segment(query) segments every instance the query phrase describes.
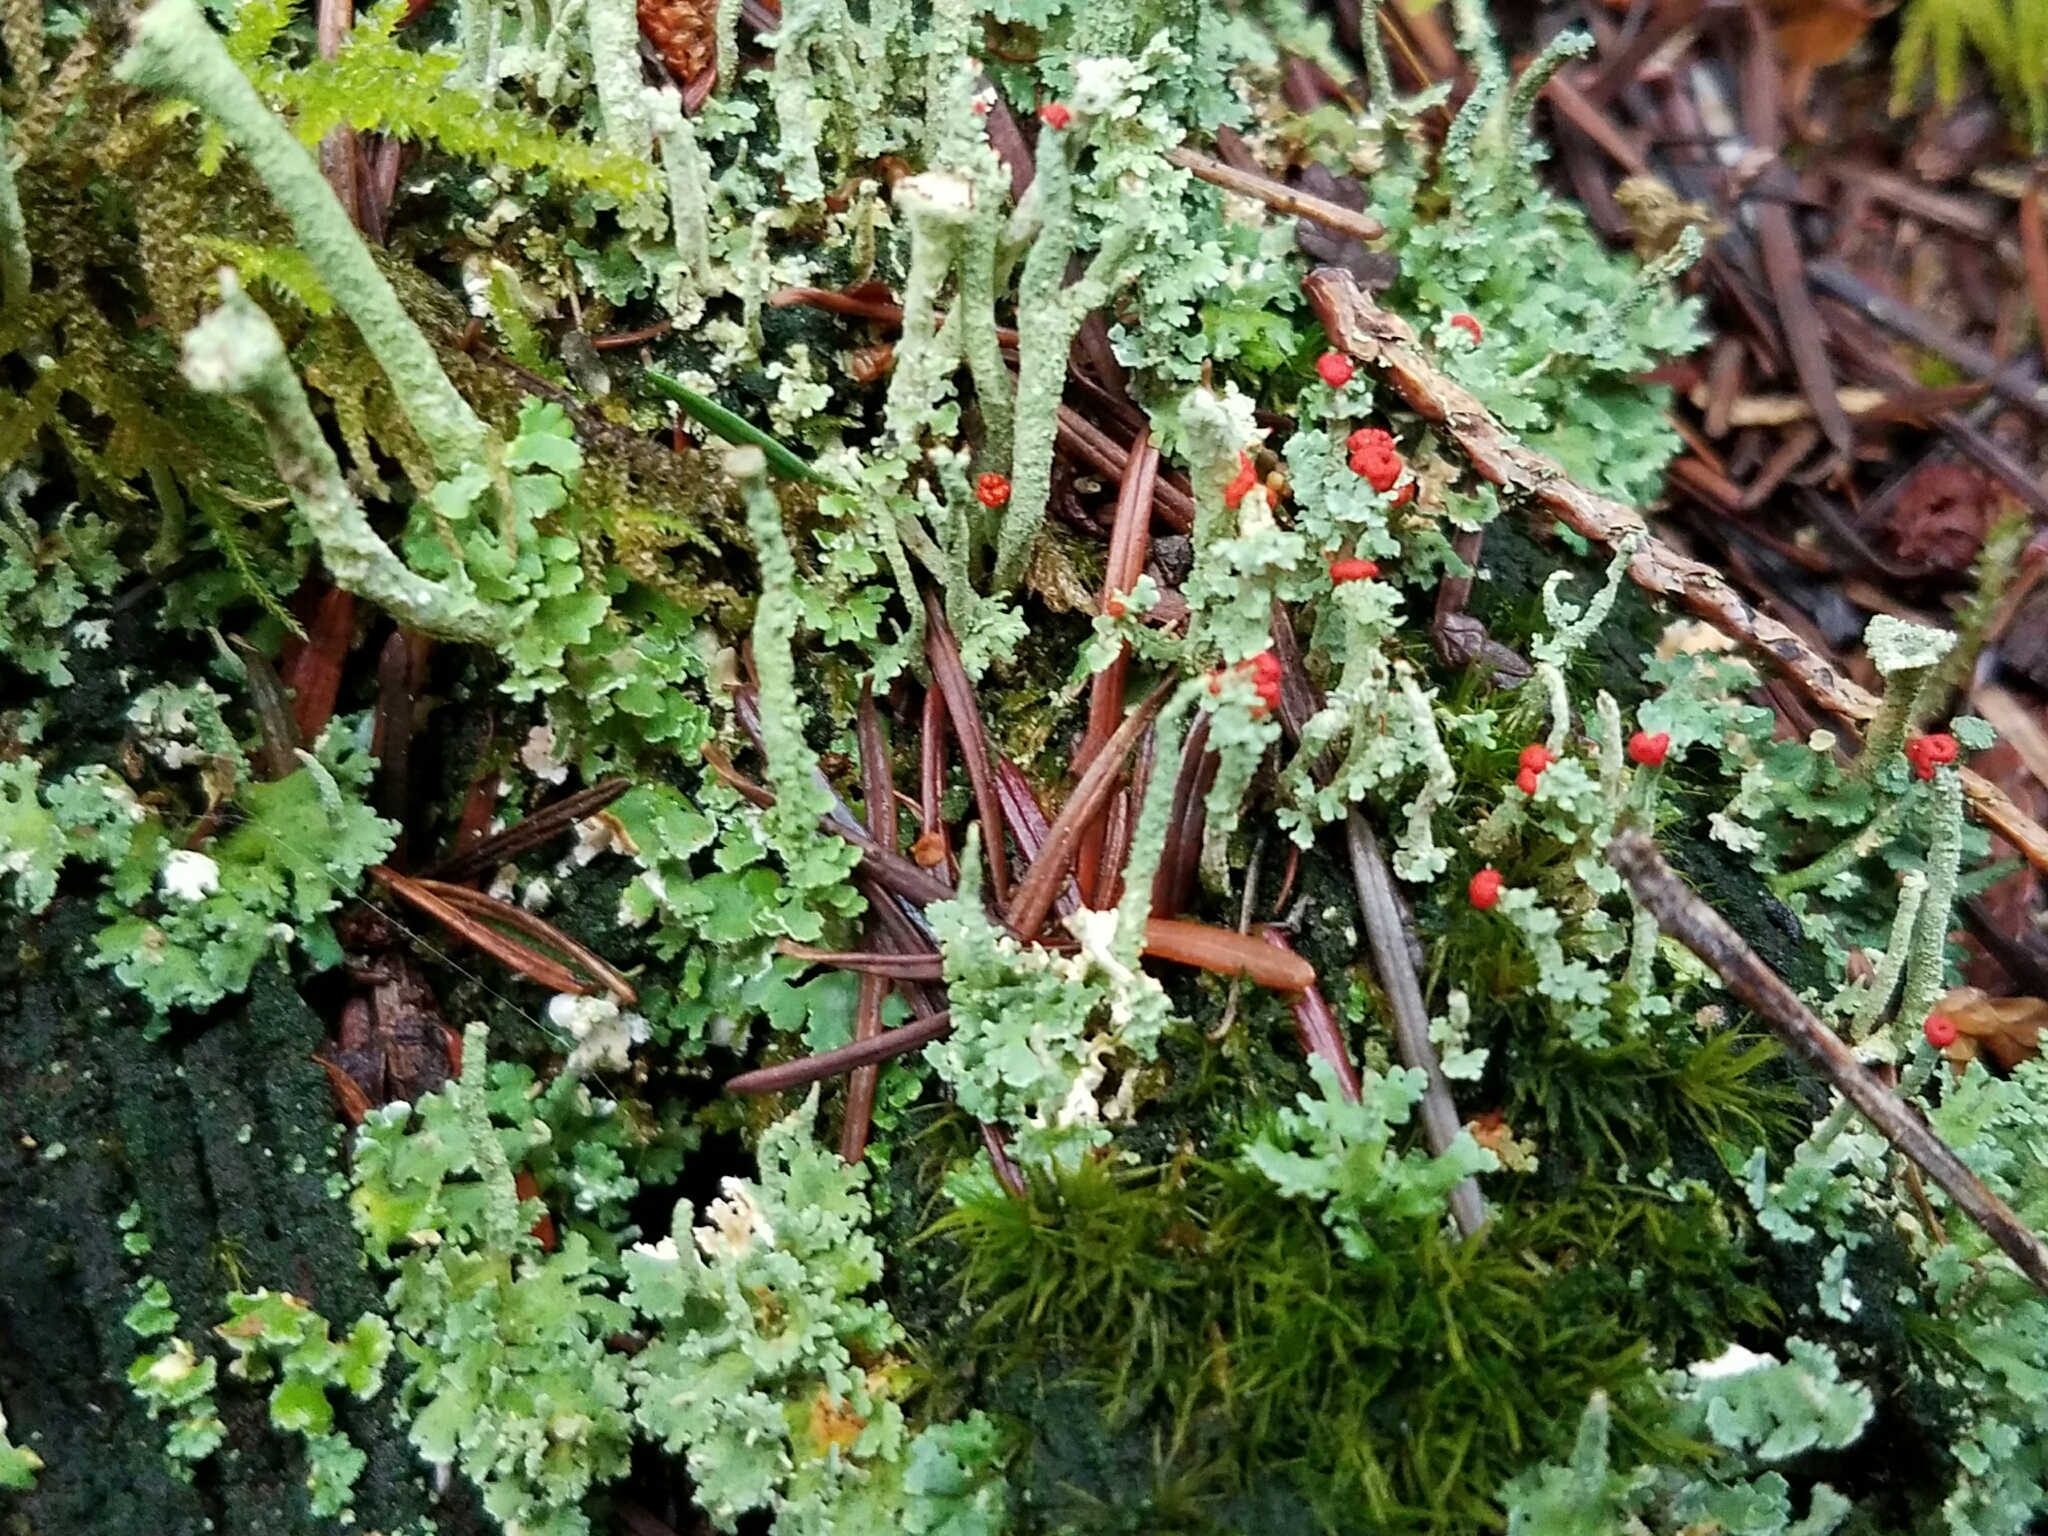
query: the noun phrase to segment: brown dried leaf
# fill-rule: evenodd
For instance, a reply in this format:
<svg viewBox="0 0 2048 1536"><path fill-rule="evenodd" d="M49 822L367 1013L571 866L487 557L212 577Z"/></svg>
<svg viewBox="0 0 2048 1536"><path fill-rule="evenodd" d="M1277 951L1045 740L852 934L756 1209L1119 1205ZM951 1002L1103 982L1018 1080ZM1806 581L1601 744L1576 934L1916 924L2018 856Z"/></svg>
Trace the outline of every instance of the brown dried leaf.
<svg viewBox="0 0 2048 1536"><path fill-rule="evenodd" d="M1773 37L1778 53L1788 64L1801 69L1812 69L1839 62L1854 48L1877 14L1855 0L1776 0L1768 8L1773 24Z"/></svg>
<svg viewBox="0 0 2048 1536"><path fill-rule="evenodd" d="M1945 1051L1952 1061L1965 1062L1983 1052L2005 1071L2040 1054L2040 1032L2048 1022L2048 1001L2034 997L1992 998L1977 988L1965 987L1947 992L1937 1004L1936 1011L1953 1021L1960 1037Z"/></svg>

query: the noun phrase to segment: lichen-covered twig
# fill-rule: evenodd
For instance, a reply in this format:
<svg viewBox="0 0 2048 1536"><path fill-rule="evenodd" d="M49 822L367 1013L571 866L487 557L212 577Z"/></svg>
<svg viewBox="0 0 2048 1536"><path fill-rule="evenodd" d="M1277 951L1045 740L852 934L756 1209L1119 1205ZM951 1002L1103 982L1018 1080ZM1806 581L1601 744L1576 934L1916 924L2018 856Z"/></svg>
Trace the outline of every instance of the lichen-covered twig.
<svg viewBox="0 0 2048 1536"><path fill-rule="evenodd" d="M1628 575L1644 591L1670 598L1745 645L1769 656L1805 694L1823 708L1849 721L1868 721L1878 714L1880 700L1841 673L1787 626L1757 611L1713 567L1679 553L1650 534L1638 511L1579 486L1551 459L1517 442L1473 395L1433 366L1405 321L1381 309L1344 269L1322 268L1307 277L1303 288L1335 345L1387 378L1411 409L1449 434L1481 477L1498 487L1523 492L1535 506L1579 535L1617 550L1631 535L1641 540L1629 560ZM2013 844L2036 867L2048 872L2048 832L1988 779L1966 769L1959 776L1977 816Z"/></svg>
<svg viewBox="0 0 2048 1536"><path fill-rule="evenodd" d="M1789 1047L1823 1074L1881 1135L1932 1178L2043 1291L2048 1293L2048 1246L1941 1141L1914 1110L1860 1063L1846 1044L1808 1010L1797 995L1713 908L1685 887L1643 832L1631 828L1616 835L1609 848L1609 859L1663 928L1715 971L1730 991L1765 1021Z"/></svg>
<svg viewBox="0 0 2048 1536"><path fill-rule="evenodd" d="M449 379L424 334L405 311L313 157L265 105L193 0L157 0L134 22L132 47L116 71L128 82L195 102L247 159L290 220L300 248L337 304L347 313L390 382L397 399L444 479L468 469L491 466L495 457L488 431Z"/></svg>
<svg viewBox="0 0 2048 1536"><path fill-rule="evenodd" d="M338 460L316 420L274 325L227 272L222 274L223 305L184 337L183 372L196 390L238 396L252 408L265 429L277 469L337 585L379 604L406 626L451 639L496 645L504 636L503 616L475 597L466 585L443 585L414 574L379 537L346 484Z"/></svg>
<svg viewBox="0 0 2048 1536"><path fill-rule="evenodd" d="M32 284L32 261L27 240L25 222L16 185L11 151L12 137L10 133L0 134L0 304L10 316L26 301Z"/></svg>
<svg viewBox="0 0 2048 1536"><path fill-rule="evenodd" d="M1350 860L1373 961L1393 1017L1396 1048L1404 1065L1426 1074L1419 1114L1426 1144L1433 1155L1443 1156L1462 1129L1450 1090L1429 1037L1429 1019L1394 899L1392 874L1369 823L1355 808L1348 815L1346 830ZM1463 1236L1472 1237L1486 1223L1486 1210L1475 1179L1468 1177L1452 1189L1449 1200L1451 1214Z"/></svg>

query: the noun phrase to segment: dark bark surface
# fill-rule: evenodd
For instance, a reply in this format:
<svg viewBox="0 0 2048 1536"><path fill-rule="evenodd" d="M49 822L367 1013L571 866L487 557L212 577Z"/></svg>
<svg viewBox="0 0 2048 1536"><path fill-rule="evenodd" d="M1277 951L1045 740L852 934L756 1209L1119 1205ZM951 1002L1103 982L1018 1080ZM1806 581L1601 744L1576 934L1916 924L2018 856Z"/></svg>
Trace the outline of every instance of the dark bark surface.
<svg viewBox="0 0 2048 1536"><path fill-rule="evenodd" d="M339 1185L342 1139L323 1072L310 1058L326 1030L275 964L264 965L247 997L157 1041L144 1038L145 1012L109 975L87 967L97 920L87 901L62 897L38 923L11 925L0 958L0 1128L0 1392L15 1443L33 1448L46 1462L33 1494L0 1497L0 1530L24 1536L279 1536L335 1528L310 1514L300 1440L268 1426L267 1389L221 1374L216 1400L229 1437L188 1486L172 1477L162 1451L167 1424L150 1420L124 1379L142 1344L121 1322L144 1273L165 1280L194 1348L224 1355L209 1329L225 1317L225 1292L267 1286L307 1298L341 1333L377 1301L377 1282L366 1272ZM425 1473L388 1411L402 1363L395 1354L382 1394L363 1405L335 1393L338 1424L371 1459L357 1490L358 1531L416 1530L422 1516L447 1532L479 1528L430 1494ZM128 1256L115 1218L137 1201L152 1252Z"/></svg>

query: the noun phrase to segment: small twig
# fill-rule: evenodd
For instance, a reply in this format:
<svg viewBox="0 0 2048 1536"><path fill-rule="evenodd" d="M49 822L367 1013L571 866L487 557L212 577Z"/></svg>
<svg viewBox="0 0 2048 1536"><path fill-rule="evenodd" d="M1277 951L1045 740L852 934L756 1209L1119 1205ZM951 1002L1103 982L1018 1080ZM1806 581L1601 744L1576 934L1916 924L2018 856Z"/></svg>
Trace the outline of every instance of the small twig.
<svg viewBox="0 0 2048 1536"><path fill-rule="evenodd" d="M1934 353L1976 379L1987 381L1994 392L2040 421L2048 421L2048 387L2031 378L2026 364L2003 361L1988 351L1957 336L1918 309L1876 289L1833 262L1815 262L1807 268L1806 278L1816 290L1844 303L1883 328Z"/></svg>
<svg viewBox="0 0 2048 1536"><path fill-rule="evenodd" d="M866 1066L874 1065L906 1055L927 1044L946 1038L953 1028L949 1012L941 1012L914 1019L871 1038L854 1041L834 1049L741 1074L725 1082L724 1092L738 1094L765 1094L803 1086Z"/></svg>
<svg viewBox="0 0 2048 1536"><path fill-rule="evenodd" d="M630 779L616 776L548 803L511 827L473 843L426 872L430 878L458 883L540 847L603 810L633 787Z"/></svg>
<svg viewBox="0 0 2048 1536"><path fill-rule="evenodd" d="M1224 190L1256 199L1280 212L1304 218L1346 236L1368 242L1382 239L1388 231L1379 220L1331 201L1299 191L1271 177L1238 169L1182 145L1168 151L1166 157L1171 163Z"/></svg>
<svg viewBox="0 0 2048 1536"><path fill-rule="evenodd" d="M1126 755L1164 704L1174 685L1169 678L1133 711L1085 772L1048 830L1043 848L1018 886L1006 916L1011 929L1027 940L1035 938L1051 910L1056 896L1071 869L1074 850L1081 833L1106 804Z"/></svg>
<svg viewBox="0 0 2048 1536"><path fill-rule="evenodd" d="M1795 373L1823 434L1838 452L1846 455L1854 452L1854 431L1839 401L1820 317L1808 286L1807 268L1787 204L1775 198L1750 198L1747 207L1756 232L1766 278ZM1748 7L1751 35L1742 75L1743 128L1752 145L1775 156L1782 147L1778 60L1758 7Z"/></svg>
<svg viewBox="0 0 2048 1536"><path fill-rule="evenodd" d="M1942 1142L1920 1116L1858 1061L1849 1047L1806 1008L1796 994L1713 908L1685 887L1643 832L1632 828L1615 835L1607 856L1666 934L1677 939L1716 972L1730 991L1757 1014L1794 1051L1824 1075L1879 1133L1937 1183L2044 1292L2048 1292L2048 1246Z"/></svg>
<svg viewBox="0 0 2048 1536"><path fill-rule="evenodd" d="M860 760L866 827L881 847L893 852L898 847L898 824L891 762L870 680L864 680L856 716L856 731ZM879 1079L879 1066L857 1068L850 1078L842 1121L840 1150L843 1160L852 1163L862 1160L871 1126L873 1106ZM856 994L855 1040L873 1039L883 1031L881 1009L890 985L881 974L862 974Z"/></svg>
<svg viewBox="0 0 2048 1536"><path fill-rule="evenodd" d="M500 933L443 898L447 890L468 888L442 887L437 891L383 866L373 866L368 875L411 904L436 919L454 935L501 962L515 972L555 992L586 996L591 989L559 962L538 953Z"/></svg>
<svg viewBox="0 0 2048 1536"><path fill-rule="evenodd" d="M1148 427L1134 437L1120 486L1104 571L1102 603L1105 611L1128 595L1142 574L1149 541L1150 514L1158 479L1159 456ZM1084 771L1113 735L1125 708L1129 666L1129 647L1122 647L1114 660L1092 680L1087 725L1073 760L1077 771ZM1102 823L1092 821L1076 849L1075 868L1080 889L1093 892L1099 879L1103 838Z"/></svg>
<svg viewBox="0 0 2048 1536"><path fill-rule="evenodd" d="M1058 414L1057 441L1060 449L1084 461L1089 468L1120 487L1128 454L1107 435L1070 406L1061 404ZM1194 506L1191 493L1160 473L1155 482L1152 505L1153 515L1179 533L1190 533L1194 523Z"/></svg>
<svg viewBox="0 0 2048 1536"><path fill-rule="evenodd" d="M1462 1129L1455 1104L1429 1037L1429 1020L1393 893L1392 875L1368 821L1354 808L1347 817L1346 838L1358 896L1376 971L1393 1015L1395 1044L1404 1066L1424 1072L1426 1081L1419 1113L1426 1143L1433 1154L1442 1156ZM1449 1208L1463 1236L1470 1238L1486 1223L1485 1207L1475 1179L1468 1177L1450 1191Z"/></svg>
<svg viewBox="0 0 2048 1536"><path fill-rule="evenodd" d="M956 640L946 620L943 605L934 593L926 592L926 650L934 682L942 696L976 804L981 831L982 852L987 861L992 892L999 906L1009 904L1011 887L1005 844L1005 823L991 770L988 740L971 681L965 672Z"/></svg>

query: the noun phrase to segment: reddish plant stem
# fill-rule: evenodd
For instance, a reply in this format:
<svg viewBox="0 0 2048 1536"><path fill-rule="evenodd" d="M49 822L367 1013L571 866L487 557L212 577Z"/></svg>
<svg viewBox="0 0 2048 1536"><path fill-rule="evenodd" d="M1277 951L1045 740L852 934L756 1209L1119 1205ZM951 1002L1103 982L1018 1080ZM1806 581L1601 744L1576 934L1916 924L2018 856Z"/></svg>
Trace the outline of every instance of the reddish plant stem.
<svg viewBox="0 0 2048 1536"><path fill-rule="evenodd" d="M1062 404L1058 414L1057 440L1060 448L1085 462L1094 471L1120 485L1127 453L1107 435L1072 408ZM1178 533L1190 533L1194 522L1194 508L1191 493L1161 475L1156 482L1152 513Z"/></svg>
<svg viewBox="0 0 2048 1536"><path fill-rule="evenodd" d="M927 689L923 699L920 738L920 792L919 809L922 840L936 839L935 857L925 861L936 867L943 867L953 879L958 880L953 866L949 838L943 814L946 739L947 735L944 701L941 691L935 686Z"/></svg>
<svg viewBox="0 0 2048 1536"><path fill-rule="evenodd" d="M306 637L287 641L280 664L280 678L293 697L293 712L302 741L315 742L332 717L353 633L355 613L355 596L342 588L330 586L321 592L305 622Z"/></svg>
<svg viewBox="0 0 2048 1536"><path fill-rule="evenodd" d="M1116 796L1105 817L1105 839L1102 865L1093 906L1100 911L1119 902L1122 892L1122 870L1128 858L1139 810L1155 769L1157 752L1156 733L1149 725L1140 737L1132 770L1124 790Z"/></svg>
<svg viewBox="0 0 2048 1536"><path fill-rule="evenodd" d="M1042 852L1050 830L1045 814L1030 783L1009 759L999 756L996 762L997 786L1012 833L1027 864L1035 862ZM1081 903L1080 888L1070 877L1059 888L1054 910L1063 917L1078 909Z"/></svg>
<svg viewBox="0 0 2048 1536"><path fill-rule="evenodd" d="M901 306L892 303L814 288L794 287L778 290L768 296L769 307L818 307L834 313L900 326L903 318ZM998 326L996 332L999 345L1015 348L1021 344L1017 330ZM943 330L946 317L941 315L934 329Z"/></svg>
<svg viewBox="0 0 2048 1536"><path fill-rule="evenodd" d="M950 1015L942 1012L919 1017L872 1037L853 1041L846 1045L738 1075L726 1082L724 1092L736 1094L765 1094L808 1085L863 1066L875 1065L900 1057L947 1036L953 1027Z"/></svg>
<svg viewBox="0 0 2048 1536"><path fill-rule="evenodd" d="M1210 716L1203 714L1188 733L1174 785L1173 818L1163 856L1154 877L1152 915L1169 918L1185 908L1192 896L1206 824L1206 797L1221 764L1217 754L1207 748Z"/></svg>
<svg viewBox="0 0 2048 1536"><path fill-rule="evenodd" d="M463 847L426 874L436 881L465 882L495 865L514 859L568 832L575 825L601 811L632 788L632 781L622 776L611 778L546 804L511 827ZM467 824L470 816L466 807L463 821ZM485 805L486 816L493 799Z"/></svg>
<svg viewBox="0 0 2048 1536"><path fill-rule="evenodd" d="M863 799L868 829L880 846L893 852L897 848L898 832L890 759L870 681L864 681L856 716L856 730L861 766ZM841 1131L840 1149L843 1160L853 1164L862 1160L869 1132L879 1073L878 1064L855 1069L849 1081ZM870 973L860 977L855 1016L855 1040L872 1039L882 1031L881 1007L889 987L885 977Z"/></svg>
<svg viewBox="0 0 2048 1536"><path fill-rule="evenodd" d="M573 962L618 1000L623 1007L637 1006L637 992L629 980L600 956L533 912L470 888L427 879L415 879L411 884L432 894L464 914L483 922L501 925ZM586 985L578 990L590 991Z"/></svg>
<svg viewBox="0 0 2048 1536"><path fill-rule="evenodd" d="M1159 686L1124 722L1107 746L1085 772L1048 832L1042 854L1032 865L1007 912L1012 930L1027 940L1036 939L1052 907L1056 893L1068 875L1079 834L1105 807L1124 758L1167 700L1173 685L1170 679Z"/></svg>
<svg viewBox="0 0 2048 1536"><path fill-rule="evenodd" d="M935 683L943 697L976 804L992 893L999 906L1009 905L1011 886L1005 840L1005 825L990 766L990 749L973 688L962 664L958 647L936 594L925 593L927 616L926 647Z"/></svg>
<svg viewBox="0 0 2048 1536"><path fill-rule="evenodd" d="M1318 987L1312 983L1289 996L1298 1041L1306 1055L1323 1060L1331 1067L1346 1101L1356 1103L1362 1099L1362 1086L1338 1021ZM1266 943L1290 954L1294 953L1285 936L1277 929L1268 927L1261 936Z"/></svg>
<svg viewBox="0 0 2048 1536"><path fill-rule="evenodd" d="M561 963L533 951L459 910L440 893L381 865L369 869L370 876L412 905L439 921L450 933L496 959L514 971L553 991L584 995L589 989ZM442 890L467 888L446 887Z"/></svg>
<svg viewBox="0 0 2048 1536"><path fill-rule="evenodd" d="M1150 514L1158 478L1159 456L1146 427L1135 436L1126 460L1116 505L1105 569L1102 602L1105 611L1128 595L1142 574L1149 541ZM1128 647L1122 647L1110 665L1092 679L1087 726L1073 760L1077 771L1084 771L1112 736L1125 709L1130 657ZM1102 824L1093 823L1077 845L1075 866L1080 889L1093 892L1099 879L1103 841Z"/></svg>

